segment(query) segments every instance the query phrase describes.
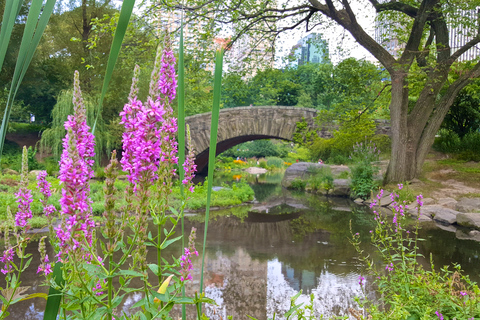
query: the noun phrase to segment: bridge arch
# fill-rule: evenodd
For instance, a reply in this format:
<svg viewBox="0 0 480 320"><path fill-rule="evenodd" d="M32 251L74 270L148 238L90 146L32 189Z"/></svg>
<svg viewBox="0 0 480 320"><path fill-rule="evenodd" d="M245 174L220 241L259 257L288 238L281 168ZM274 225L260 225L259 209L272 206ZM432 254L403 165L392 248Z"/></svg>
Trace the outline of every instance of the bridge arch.
<svg viewBox="0 0 480 320"><path fill-rule="evenodd" d="M276 106L252 106L250 107L241 107L224 109L220 110L216 153L217 155L230 148L238 144L248 141L263 139L278 139L292 141L297 122L304 120L311 126L313 126L313 119L317 114L317 110L308 108ZM208 158L210 138L211 112L186 117L185 121L190 127L193 147L196 155L197 172L202 172L206 167L208 163Z"/></svg>

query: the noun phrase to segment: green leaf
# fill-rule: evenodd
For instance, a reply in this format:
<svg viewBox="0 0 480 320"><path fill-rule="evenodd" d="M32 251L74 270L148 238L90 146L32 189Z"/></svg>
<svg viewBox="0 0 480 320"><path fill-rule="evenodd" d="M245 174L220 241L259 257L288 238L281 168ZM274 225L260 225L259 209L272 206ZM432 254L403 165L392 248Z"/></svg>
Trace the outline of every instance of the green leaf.
<svg viewBox="0 0 480 320"><path fill-rule="evenodd" d="M290 309L290 310L285 313L284 317L288 319L293 313L294 312L304 304L305 303L301 303L301 304L296 305Z"/></svg>
<svg viewBox="0 0 480 320"><path fill-rule="evenodd" d="M116 274L119 275L127 275L137 277L143 277L144 275L142 273L131 270L121 270Z"/></svg>
<svg viewBox="0 0 480 320"><path fill-rule="evenodd" d="M43 0L33 0L28 14L21 43L13 77L1 127L0 130L0 159L2 154L9 119L12 106L17 92L30 63L53 10L56 0L48 0L42 10ZM4 46L4 41L7 41L6 37L9 31L6 29L5 38L1 41L0 57L3 65L3 59L1 56L1 51ZM15 2L11 8L10 13L11 14L14 7L17 2ZM17 15L18 13L21 7L17 7ZM15 19L16 15L14 17L10 16L10 19ZM21 3L16 5L21 6ZM6 28L9 28L8 24Z"/></svg>
<svg viewBox="0 0 480 320"><path fill-rule="evenodd" d="M156 275L158 274L158 265L154 264L148 264L149 269Z"/></svg>
<svg viewBox="0 0 480 320"><path fill-rule="evenodd" d="M44 320L56 320L60 305L62 297L62 292L56 289L51 286L49 292L44 314ZM55 265L53 273L53 279L57 286L63 286L65 282L62 275L62 263L58 261Z"/></svg>
<svg viewBox="0 0 480 320"><path fill-rule="evenodd" d="M6 0L0 32L0 71L2 68L3 64L8 45L10 41L11 35L16 18L21 8L23 1L17 0L7 1Z"/></svg>
<svg viewBox="0 0 480 320"><path fill-rule="evenodd" d="M177 241L183 237L184 236L178 236L178 237L164 241L161 246L161 248L162 250L169 246L171 244Z"/></svg>
<svg viewBox="0 0 480 320"><path fill-rule="evenodd" d="M135 308L140 307L144 305L145 305L146 301L145 297L144 299L143 297L142 299L133 305L132 308Z"/></svg>
<svg viewBox="0 0 480 320"><path fill-rule="evenodd" d="M205 220L204 235L202 251L202 260L200 286L200 293L203 292L203 280L205 260L206 239L207 235L209 218L210 207L213 181L213 176L215 163L219 117L221 89L223 54L223 50L219 50L216 54L215 70L213 100L211 123L208 170L208 177L207 196ZM200 305L200 312L201 310L201 303Z"/></svg>

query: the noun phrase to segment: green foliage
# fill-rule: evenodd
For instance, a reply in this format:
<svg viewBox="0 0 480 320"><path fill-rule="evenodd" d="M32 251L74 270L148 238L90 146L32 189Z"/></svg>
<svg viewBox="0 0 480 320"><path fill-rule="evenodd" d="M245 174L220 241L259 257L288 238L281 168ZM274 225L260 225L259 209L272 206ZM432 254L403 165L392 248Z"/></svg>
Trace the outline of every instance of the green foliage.
<svg viewBox="0 0 480 320"><path fill-rule="evenodd" d="M442 128L455 132L461 138L468 133L476 131L480 128L480 97L478 95L468 94L468 88L464 88L456 97L451 107L442 124Z"/></svg>
<svg viewBox="0 0 480 320"><path fill-rule="evenodd" d="M309 175L306 186L311 188L313 190L324 190L327 194L334 187L333 183L334 179L330 169L328 166L323 166L319 168L314 166L309 166L307 172Z"/></svg>
<svg viewBox="0 0 480 320"><path fill-rule="evenodd" d="M295 178L291 183L289 188L295 190L305 190L307 182L299 178Z"/></svg>
<svg viewBox="0 0 480 320"><path fill-rule="evenodd" d="M268 157L269 158L266 158L268 167L283 168L284 163L283 159L276 157Z"/></svg>
<svg viewBox="0 0 480 320"><path fill-rule="evenodd" d="M476 131L472 132L469 132L460 138L458 134L454 132L442 128L439 132L439 137L435 139L433 146L435 150L445 153L451 153L455 154L460 160L473 161L480 161L480 132Z"/></svg>
<svg viewBox="0 0 480 320"><path fill-rule="evenodd" d="M255 140L239 144L223 152L222 156L235 158L239 157L244 158L250 158L254 157L258 158L267 157L273 157L281 155L278 148L271 140Z"/></svg>
<svg viewBox="0 0 480 320"><path fill-rule="evenodd" d="M370 138L374 136L375 129L375 125L374 121L364 115L360 116L357 112L352 111L352 112L345 114L340 118L338 129L333 131L333 138L328 139L317 137L308 146L311 152L313 159L321 159L330 163L334 163L343 164L347 162L347 158L355 144ZM317 120L320 126L326 123L331 123L335 117L334 113L327 111L323 111L319 115Z"/></svg>
<svg viewBox="0 0 480 320"><path fill-rule="evenodd" d="M401 198L395 195L393 204L394 210L393 217L389 215L383 215L379 206L375 208L376 227L371 234L371 242L376 248L381 259L380 263L374 263L370 257L365 255L360 247L360 237L359 233L352 234L351 242L355 247L366 267L367 276L359 279L363 288L366 277L370 287L376 288L380 301L376 302L371 301L367 298L358 301L361 308L364 308L372 320L389 319L475 319L480 316L480 290L477 284L471 281L468 276L463 276L460 265L454 265L453 269L445 266L438 271L430 256L430 265L427 269L417 260L422 257L418 252L418 242L423 240L418 238L419 223L417 218L414 227L408 227L408 217L404 214L405 208ZM421 203L416 206L420 215Z"/></svg>
<svg viewBox="0 0 480 320"><path fill-rule="evenodd" d="M52 115L53 121L51 127L43 132L40 144L41 152L47 151L51 151L54 157L57 161L60 160L60 156L63 149L62 144L66 131L64 127L64 124L67 119L68 115L73 114L72 91L68 90L69 91L63 91L58 97L57 102L52 111ZM104 127L103 121L100 115L96 124L95 143L96 162L99 163L100 159L104 152L110 150L105 150L105 140L107 136ZM95 105L92 98L85 94L82 94L87 112L87 124L91 127L95 121L97 116Z"/></svg>
<svg viewBox="0 0 480 320"><path fill-rule="evenodd" d="M310 151L307 147L300 146L296 145L293 151L288 153L287 159L288 158L291 162L298 160L298 161L307 162L311 160L312 158Z"/></svg>
<svg viewBox="0 0 480 320"><path fill-rule="evenodd" d="M378 186L378 182L374 180L374 175L378 172L378 168L374 164L374 162L379 160L379 151L373 143L369 143L365 142L357 143L351 156L352 164L350 167L351 171L351 195L354 199L358 197L365 200L369 198L373 190L375 190Z"/></svg>

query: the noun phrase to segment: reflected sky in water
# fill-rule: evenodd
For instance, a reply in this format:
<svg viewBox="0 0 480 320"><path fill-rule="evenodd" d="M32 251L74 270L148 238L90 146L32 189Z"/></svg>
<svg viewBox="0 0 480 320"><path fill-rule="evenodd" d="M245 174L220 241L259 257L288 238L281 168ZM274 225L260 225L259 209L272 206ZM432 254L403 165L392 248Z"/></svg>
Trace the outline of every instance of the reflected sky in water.
<svg viewBox="0 0 480 320"><path fill-rule="evenodd" d="M276 177L254 177L249 183L255 184L255 190L262 200L255 204L225 211L213 211L209 225L205 260L206 264L204 278L206 296L215 300L218 306L206 305L203 310L211 319L225 319L228 315L236 319L248 319L246 314L258 319L266 319L283 314L290 308L290 298L302 290L297 302L309 304L311 294L315 295L313 303L316 317L348 314L348 308L357 308L354 298L366 294L374 296L367 279L366 293L362 291L358 281L363 267L348 240L350 233L349 225L351 220L353 233L359 232L365 249L376 259L369 244L369 232L373 227L372 216L365 207L357 206L347 199L329 199L314 195L289 192L278 186L280 179ZM456 239L455 234L435 228L424 228L420 235L427 240L421 243L421 250L427 258L431 252L438 266L455 262L461 263L464 270L476 280L480 277L478 268L480 248L480 243ZM12 306L10 319L42 319L46 300L34 299ZM32 286L31 292L47 292L47 287L39 286L42 280L35 275L39 262L35 257L28 271L24 274L23 285ZM203 214L186 217L185 230L196 227L198 236L196 247L201 248L204 229ZM187 285L187 295L192 296L199 290L201 258L194 259L193 281ZM142 294L136 293L127 296L117 310L118 315L122 312L130 313L130 307L143 298ZM181 250L178 243L171 246L164 251L165 256L177 255ZM34 241L26 250L36 256L38 242ZM146 257L148 261L156 261L156 253L151 249ZM180 308L176 308L171 312L174 319L180 316ZM194 308L188 308L189 319L194 318ZM151 226L151 233L156 234L156 227Z"/></svg>

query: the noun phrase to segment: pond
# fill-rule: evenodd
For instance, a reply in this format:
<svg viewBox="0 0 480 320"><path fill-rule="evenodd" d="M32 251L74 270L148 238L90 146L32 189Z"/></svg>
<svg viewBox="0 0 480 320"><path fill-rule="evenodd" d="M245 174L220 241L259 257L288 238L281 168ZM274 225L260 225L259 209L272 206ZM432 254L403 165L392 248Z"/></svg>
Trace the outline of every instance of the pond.
<svg viewBox="0 0 480 320"><path fill-rule="evenodd" d="M218 177L214 185L234 180L245 180L252 185L256 195L256 203L225 210L211 211L206 252L205 289L206 295L216 300L218 306L205 306L205 313L213 319L225 319L230 315L235 319L247 319L246 314L261 320L277 314L282 314L289 309L290 297L303 290L298 302L308 302L310 293L314 295L314 307L317 316L348 315L348 308L355 308L354 296L374 295L367 282L367 292L363 292L358 282L362 271L362 265L348 239L350 235L349 224L351 220L353 232L360 232L366 249L371 251L371 246L367 245L373 224L372 216L367 207L359 206L347 199L337 198L326 198L316 195L292 192L282 189L280 185L282 173L266 175L230 174ZM453 262L460 263L467 274L476 281L480 280L479 262L480 244L473 241L457 239L454 234L427 224L421 231L420 236L426 240L419 244L425 257L433 256L436 266L449 265ZM12 306L10 319L42 319L45 300L35 299ZM35 259L25 275L23 285L32 286L32 291L47 292L47 288L40 286L42 280L35 274L39 261ZM185 227L187 231L193 226L198 229L197 249L202 247L204 214L186 216ZM192 294L198 290L200 276L201 258L194 261L194 279L187 288L187 294ZM125 311L143 297L139 294L129 296L120 308ZM28 247L29 252L36 255L38 242L34 242ZM149 253L148 260L155 261L154 251ZM171 248L171 253L180 252L179 246Z"/></svg>

